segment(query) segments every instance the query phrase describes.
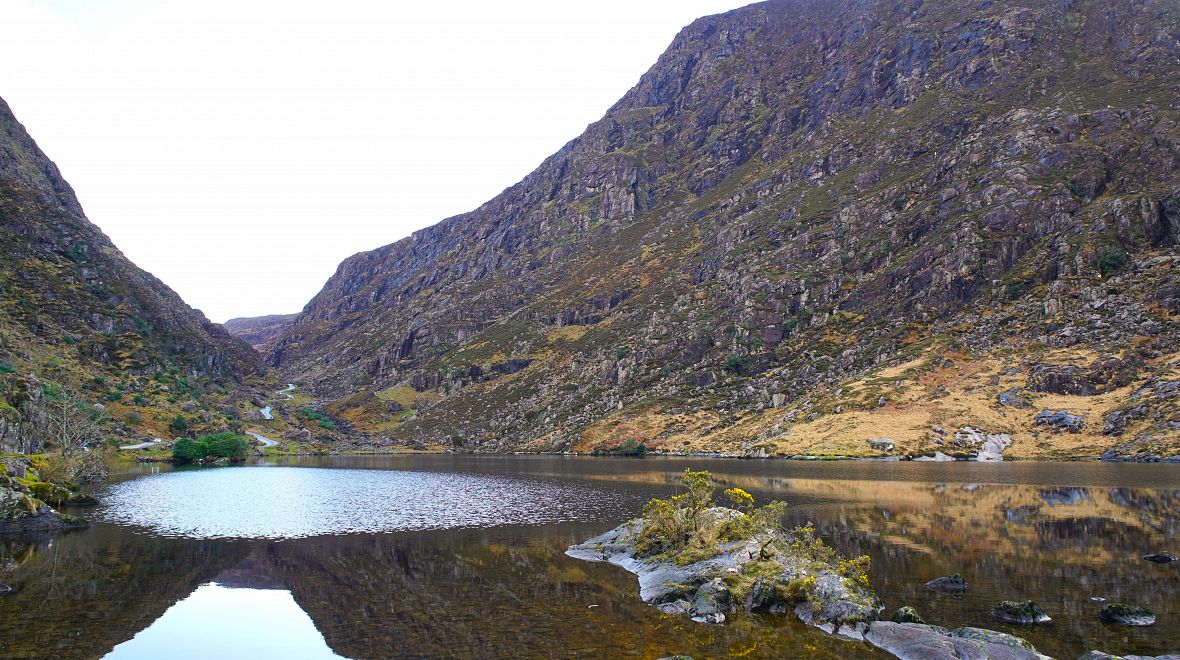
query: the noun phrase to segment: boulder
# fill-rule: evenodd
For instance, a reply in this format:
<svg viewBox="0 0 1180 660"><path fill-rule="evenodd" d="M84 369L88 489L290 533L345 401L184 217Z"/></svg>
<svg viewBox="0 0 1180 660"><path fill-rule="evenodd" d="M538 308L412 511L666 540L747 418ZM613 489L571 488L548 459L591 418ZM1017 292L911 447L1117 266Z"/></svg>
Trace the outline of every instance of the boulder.
<svg viewBox="0 0 1180 660"><path fill-rule="evenodd" d="M1015 648L1036 652L1035 647L1025 639L1006 633L973 627L962 627L950 631L952 636L983 641L994 644L998 644Z"/></svg>
<svg viewBox="0 0 1180 660"><path fill-rule="evenodd" d="M1034 424L1039 425L1044 425L1066 430L1071 433L1078 433L1084 428L1085 424L1084 417L1070 413L1066 411L1057 411L1045 409L1034 417Z"/></svg>
<svg viewBox="0 0 1180 660"><path fill-rule="evenodd" d="M870 448L878 451L887 452L893 451L895 448L895 441L887 438L875 438L867 440Z"/></svg>
<svg viewBox="0 0 1180 660"><path fill-rule="evenodd" d="M1024 389L1020 387L1014 387L999 394L997 398L999 403L1004 406L1020 408L1032 408L1031 398L1024 393Z"/></svg>
<svg viewBox="0 0 1180 660"><path fill-rule="evenodd" d="M952 575L936 578L925 583L925 587L932 590L947 593L960 593L964 592L968 589L968 585L958 573Z"/></svg>
<svg viewBox="0 0 1180 660"><path fill-rule="evenodd" d="M1103 622L1121 625L1134 626L1150 626L1156 622L1156 615L1146 608L1118 603L1106 603L1099 612L1099 617Z"/></svg>
<svg viewBox="0 0 1180 660"><path fill-rule="evenodd" d="M897 623L911 623L924 624L925 622L915 609L909 606L904 606L895 611L890 620Z"/></svg>
<svg viewBox="0 0 1180 660"><path fill-rule="evenodd" d="M77 517L59 513L37 498L32 496L28 489L21 485L13 478L6 476L0 476L0 533L15 533L35 531L50 531L86 527L89 523Z"/></svg>
<svg viewBox="0 0 1180 660"><path fill-rule="evenodd" d="M1045 623L1051 621L1051 617L1040 608L1034 601L1002 601L993 608L991 614L995 618L1006 623L1026 625Z"/></svg>
<svg viewBox="0 0 1180 660"><path fill-rule="evenodd" d="M902 623L875 621L869 627L864 639L875 646L904 660L960 660L966 658L997 660L1040 660L1046 657L1036 651L1034 647L1023 639L997 632L971 628L964 628L951 631L941 627L914 623Z"/></svg>

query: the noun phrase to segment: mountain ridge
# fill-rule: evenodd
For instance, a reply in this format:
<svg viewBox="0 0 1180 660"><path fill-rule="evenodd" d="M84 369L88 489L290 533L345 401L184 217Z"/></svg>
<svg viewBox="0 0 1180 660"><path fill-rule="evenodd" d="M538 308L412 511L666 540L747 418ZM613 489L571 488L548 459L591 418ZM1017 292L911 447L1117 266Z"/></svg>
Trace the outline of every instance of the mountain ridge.
<svg viewBox="0 0 1180 660"><path fill-rule="evenodd" d="M111 431L117 436L165 433L170 422L194 399L207 410L206 388L235 389L263 372L259 354L185 303L171 288L127 259L98 227L89 222L70 185L16 119L6 102L0 100L0 249L0 288L4 294L0 302L0 448L32 454L44 448L50 419L44 409L46 400L74 391L82 402L99 401L116 414ZM210 416L193 424L219 423Z"/></svg>
<svg viewBox="0 0 1180 660"><path fill-rule="evenodd" d="M901 452L930 454L949 442L933 430L942 416L953 429L981 427L1015 439L1015 456L1100 455L1121 439L1098 432L1116 402L1092 398L1062 401L1090 417L1088 431L1042 440L1045 426L968 392L962 408L941 412L938 391L919 394L947 352L995 371L987 380L1034 392L1035 369L1072 367L1083 373L1108 358L1135 364L1136 383L1168 371L1176 340L1174 268L1180 181L1177 175L1178 10L1167 2L981 2L966 8L938 3L786 0L758 4L692 22L620 102L521 181L470 213L455 216L387 246L346 258L322 290L270 346L267 359L287 379L304 383L324 401L389 399L415 413L392 424L374 409L336 409L373 435L470 451L611 449L629 435L662 449L835 455L871 453L866 438L838 432L829 443L796 439L823 420L858 429L844 411L892 407L886 395L845 402L851 381L921 359L895 397L897 408L932 410L898 429L895 444ZM1154 401L1144 439L1172 452L1174 404ZM1001 317L1029 343L1005 353L1009 329L969 327L980 315ZM1104 282L1122 278L1132 293L1112 296ZM1145 356L1127 356L1130 341L1141 342ZM1156 293L1140 296L1135 285L1155 284ZM1102 314L1084 306L1104 299Z"/></svg>

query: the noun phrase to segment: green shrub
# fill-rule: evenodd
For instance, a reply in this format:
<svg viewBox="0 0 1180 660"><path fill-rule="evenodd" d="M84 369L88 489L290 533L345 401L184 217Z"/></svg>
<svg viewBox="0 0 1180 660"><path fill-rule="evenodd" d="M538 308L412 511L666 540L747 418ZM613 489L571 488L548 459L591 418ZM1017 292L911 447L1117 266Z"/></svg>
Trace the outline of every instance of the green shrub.
<svg viewBox="0 0 1180 660"><path fill-rule="evenodd" d="M10 364L5 362L0 362L0 373L9 374L15 373L16 369Z"/></svg>
<svg viewBox="0 0 1180 660"><path fill-rule="evenodd" d="M177 433L185 433L188 429L188 424L184 418L181 415L177 415L170 424L170 428Z"/></svg>
<svg viewBox="0 0 1180 660"><path fill-rule="evenodd" d="M336 425L328 416L310 407L304 407L299 410L299 415L306 420L316 422L319 427L328 430L336 430Z"/></svg>
<svg viewBox="0 0 1180 660"><path fill-rule="evenodd" d="M750 358L737 353L732 353L727 356L723 365L723 369L728 372L736 374L744 374L748 369L750 365Z"/></svg>
<svg viewBox="0 0 1180 660"><path fill-rule="evenodd" d="M208 436L202 439L207 444L210 456L222 457L234 460L243 460L248 452L249 445L243 437L231 432L225 432Z"/></svg>
<svg viewBox="0 0 1180 660"><path fill-rule="evenodd" d="M755 508L753 496L739 488L726 489L725 495L738 514L719 515L705 512L713 506L715 489L712 476L709 472L686 469L682 481L685 491L668 499L653 499L644 507L635 544L636 556L642 558L653 557L670 560L681 565L713 557L721 551L720 543L751 538L764 532L781 532L785 503L778 501ZM787 534L766 534L762 548L763 560L769 556L771 544L787 539L800 546L795 551L804 551L818 558L823 551L831 552L808 528L800 528Z"/></svg>
<svg viewBox="0 0 1180 660"><path fill-rule="evenodd" d="M178 463L188 463L204 459L208 454L208 446L204 443L200 441L186 438L181 438L176 441L173 447L173 460Z"/></svg>
<svg viewBox="0 0 1180 660"><path fill-rule="evenodd" d="M243 437L231 432L225 432L206 436L195 440L184 438L177 440L173 448L173 461L179 463L189 463L209 458L224 458L234 461L243 460L248 453L249 445Z"/></svg>
<svg viewBox="0 0 1180 660"><path fill-rule="evenodd" d="M645 443L638 441L633 438L628 438L619 445L615 453L628 456L637 456L642 457L646 455L647 448Z"/></svg>
<svg viewBox="0 0 1180 660"><path fill-rule="evenodd" d="M1121 270L1126 264L1128 260L1128 256L1121 248L1113 247L1105 250L1098 256L1098 266L1100 271L1105 277Z"/></svg>

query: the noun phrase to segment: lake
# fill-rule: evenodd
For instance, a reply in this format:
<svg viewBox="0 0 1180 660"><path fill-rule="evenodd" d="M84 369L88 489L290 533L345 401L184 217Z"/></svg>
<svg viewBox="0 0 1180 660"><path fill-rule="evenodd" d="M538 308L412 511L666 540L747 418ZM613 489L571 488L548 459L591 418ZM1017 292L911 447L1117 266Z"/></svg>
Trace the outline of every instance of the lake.
<svg viewBox="0 0 1180 660"><path fill-rule="evenodd" d="M1091 649L1152 655L1180 651L1180 562L1160 566L1141 560L1141 554L1171 550L1180 526L1180 466L1124 464L812 462L652 458L640 459L537 456L392 456L285 457L234 467L174 469L165 465L142 465L97 490L104 505L80 512L96 522L87 530L50 537L0 538L0 581L14 588L0 597L0 656L26 658L379 658L660 657L680 653L698 657L886 657L867 645L838 640L784 617L739 614L717 627L662 614L639 600L636 579L618 567L566 558L565 549L634 516L648 499L673 493L685 467L711 470L725 487L740 486L761 501L785 498L791 525L812 521L821 535L845 555L871 555L870 582L889 611L908 603L935 625L986 627L1022 635L1052 657L1074 658ZM1144 605L1158 613L1159 624L1145 628L1112 627L1098 622L1096 597ZM989 609L1003 599L1035 599L1054 619L1049 625L1022 629L991 620ZM971 587L959 597L925 589L927 579L961 573Z"/></svg>

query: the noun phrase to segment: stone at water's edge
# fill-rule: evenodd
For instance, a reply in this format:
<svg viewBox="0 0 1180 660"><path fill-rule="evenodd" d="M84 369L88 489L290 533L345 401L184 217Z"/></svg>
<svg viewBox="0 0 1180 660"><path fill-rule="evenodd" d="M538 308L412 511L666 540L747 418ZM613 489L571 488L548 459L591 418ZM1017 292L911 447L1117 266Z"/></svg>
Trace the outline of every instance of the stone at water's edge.
<svg viewBox="0 0 1180 660"><path fill-rule="evenodd" d="M53 531L65 529L86 527L90 524L81 518L59 513L43 502L30 496L19 483L4 475L0 480L0 534L45 531Z"/></svg>
<svg viewBox="0 0 1180 660"><path fill-rule="evenodd" d="M925 622L915 609L910 606L903 606L894 613L890 619L894 623L911 623L924 624Z"/></svg>
<svg viewBox="0 0 1180 660"><path fill-rule="evenodd" d="M1106 603L1099 612L1099 618L1107 623L1131 626L1150 626L1156 622L1156 615L1146 608L1118 603Z"/></svg>
<svg viewBox="0 0 1180 660"><path fill-rule="evenodd" d="M949 631L943 627L922 624L875 621L869 627L864 640L904 660L959 660L965 658L997 660L1040 660L1048 657L1039 653L1026 640L1002 633L971 628L966 628Z"/></svg>
<svg viewBox="0 0 1180 660"><path fill-rule="evenodd" d="M1008 623L1022 625L1027 625L1051 622L1051 617L1033 601L1028 601L1003 601L995 606L992 611L992 616L998 620Z"/></svg>

